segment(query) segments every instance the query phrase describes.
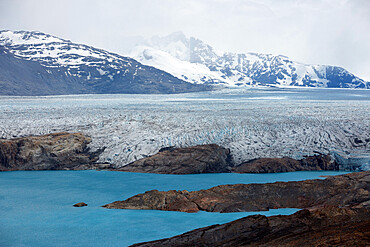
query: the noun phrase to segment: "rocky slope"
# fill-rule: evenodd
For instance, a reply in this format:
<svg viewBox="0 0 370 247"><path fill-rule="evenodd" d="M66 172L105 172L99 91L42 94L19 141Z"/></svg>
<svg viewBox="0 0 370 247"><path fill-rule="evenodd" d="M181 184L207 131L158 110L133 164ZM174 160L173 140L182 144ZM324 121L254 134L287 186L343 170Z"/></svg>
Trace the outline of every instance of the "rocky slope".
<svg viewBox="0 0 370 247"><path fill-rule="evenodd" d="M195 191L190 192L186 191L177 191L173 190L165 192L161 192L157 190L148 191L142 194L136 195L123 201L118 201L105 205L106 208L134 209L165 210L170 211L195 212L199 211L218 212L222 212L261 211L276 208L305 208L323 206L344 206L362 203L370 199L370 172L360 172L338 176L329 177L323 180L319 179L294 182L280 182L264 184L248 184L222 185L205 190Z"/></svg>
<svg viewBox="0 0 370 247"><path fill-rule="evenodd" d="M0 139L0 171L21 170L50 170L73 169L96 169L102 167L108 168L103 165L94 164L98 157L101 151L91 152L87 146L91 141L90 138L80 133L72 133L60 132L62 133L57 133L40 136L33 136L11 139Z"/></svg>
<svg viewBox="0 0 370 247"><path fill-rule="evenodd" d="M130 56L145 64L164 70L179 78L193 83L208 84L216 84L228 86L262 85L283 86L319 87L338 88L370 88L370 82L367 82L357 77L341 67L324 65L308 65L294 61L285 56L278 55L251 53L240 54L227 52L219 52L209 45L198 39L193 37L188 38L182 32L177 32L164 37L155 37L145 42L140 46L134 48Z"/></svg>
<svg viewBox="0 0 370 247"><path fill-rule="evenodd" d="M232 167L232 172L239 173L273 173L282 172L305 171L332 170L339 170L339 164L335 162L330 155L318 154L320 155L309 156L304 158L300 160L296 160L291 158L286 157L282 158L265 158L255 159L241 164L236 167Z"/></svg>
<svg viewBox="0 0 370 247"><path fill-rule="evenodd" d="M136 247L175 246L264 246L327 246L369 246L370 240L370 208L326 207L310 210L304 209L292 215L286 216L274 216L268 217L260 215L255 215L247 217L228 223L220 225L214 225L194 230L171 238L132 245Z"/></svg>
<svg viewBox="0 0 370 247"><path fill-rule="evenodd" d="M138 160L123 167L118 169L119 171L152 173L167 174L186 174L209 173L218 173L229 172L232 165L232 160L229 150L214 144L209 144L183 148L166 148L162 149L156 154L152 156Z"/></svg>
<svg viewBox="0 0 370 247"><path fill-rule="evenodd" d="M85 45L73 43L70 41L40 32L18 31L6 31L0 31L0 95L47 95L70 94L96 94L135 93L178 93L210 90L208 86L191 84L175 77L163 71L140 63L133 59Z"/></svg>

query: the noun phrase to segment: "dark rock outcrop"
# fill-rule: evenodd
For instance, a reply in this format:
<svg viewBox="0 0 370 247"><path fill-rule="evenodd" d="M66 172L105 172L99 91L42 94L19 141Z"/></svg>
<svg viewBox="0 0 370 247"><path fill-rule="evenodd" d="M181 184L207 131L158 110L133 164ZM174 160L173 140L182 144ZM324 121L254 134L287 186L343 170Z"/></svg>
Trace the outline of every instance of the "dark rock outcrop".
<svg viewBox="0 0 370 247"><path fill-rule="evenodd" d="M264 184L246 184L224 185L217 186L206 190L194 191L190 192L186 191L173 191L162 192L155 190L136 195L123 201L118 201L105 205L106 208L137 209L144 209L174 211L191 212L196 212L200 210L211 212L230 212L253 211L261 211L276 208L305 208L323 206L344 206L362 203L370 200L370 172L359 172L343 175L329 177L325 179L319 179L294 182L280 182Z"/></svg>
<svg viewBox="0 0 370 247"><path fill-rule="evenodd" d="M339 165L332 159L330 155L319 154L319 155L308 156L300 160L296 160L291 158L286 157L282 158L261 158L252 160L241 164L233 168L231 172L240 173L274 173L281 172L304 171L332 170L339 170Z"/></svg>
<svg viewBox="0 0 370 247"><path fill-rule="evenodd" d="M247 217L228 223L220 225L214 225L198 229L170 238L144 243L131 245L137 247L141 247L192 246L255 246L345 246L369 246L370 240L370 212L369 208L358 208L322 207L311 211L306 209L299 211L293 215L285 216L274 216L268 217L260 215L255 215Z"/></svg>
<svg viewBox="0 0 370 247"><path fill-rule="evenodd" d="M230 172L230 166L232 166L232 160L229 150L215 144L210 144L206 145L202 145L183 148L166 148L162 149L155 155L141 159L116 170L130 172L152 173L165 174L187 174L210 173L215 173Z"/></svg>
<svg viewBox="0 0 370 247"><path fill-rule="evenodd" d="M300 160L296 160L288 157L280 158L260 158L245 162L235 167L229 150L216 144L208 144L182 148L178 148L172 147L162 148L157 154L138 160L127 165L113 170L129 172L168 174L187 174L210 173L226 173L230 172L237 173L273 173L282 172L305 171L330 170L339 170L339 164L328 154L320 154L306 157Z"/></svg>
<svg viewBox="0 0 370 247"><path fill-rule="evenodd" d="M72 206L74 207L83 207L88 206L86 203L82 202L78 203L77 203Z"/></svg>
<svg viewBox="0 0 370 247"><path fill-rule="evenodd" d="M57 133L39 136L33 136L11 139L0 139L0 171L21 170L50 170L73 169L94 169L106 166L105 164L102 165L94 164L102 150L91 152L87 146L92 140L81 133L74 133L60 132L62 133Z"/></svg>

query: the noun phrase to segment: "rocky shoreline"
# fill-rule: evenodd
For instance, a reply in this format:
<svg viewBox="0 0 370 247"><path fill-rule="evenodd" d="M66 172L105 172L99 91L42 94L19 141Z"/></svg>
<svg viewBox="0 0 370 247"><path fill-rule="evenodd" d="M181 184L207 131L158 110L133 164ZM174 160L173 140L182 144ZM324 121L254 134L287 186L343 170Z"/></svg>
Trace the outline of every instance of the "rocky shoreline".
<svg viewBox="0 0 370 247"><path fill-rule="evenodd" d="M180 235L165 239L131 245L134 247L141 247L204 246L264 246L283 246L287 247L306 246L351 246L362 247L369 246L370 240L370 210L368 206L363 208L347 207L323 207L311 210L303 209L292 215L284 216L281 215L268 217L260 215L255 215L246 217L221 225L214 225L193 230Z"/></svg>
<svg viewBox="0 0 370 247"><path fill-rule="evenodd" d="M288 157L280 158L261 158L242 163L236 166L230 153L230 150L215 144L207 144L190 147L180 148L165 148L159 151L158 153L131 163L115 170L129 172L168 174L188 174L211 173L274 173L281 172L304 171L335 170L339 170L339 165L332 159L330 155L319 154L306 157L300 160L296 160Z"/></svg>
<svg viewBox="0 0 370 247"><path fill-rule="evenodd" d="M332 170L340 170L339 164L328 154L322 154L318 153L320 154L305 157L302 159L298 160L286 157L280 158L261 158L252 160L241 164L237 166L232 168L232 172L239 173L275 173L282 172L305 171L309 171Z"/></svg>
<svg viewBox="0 0 370 247"><path fill-rule="evenodd" d="M118 201L104 205L103 207L113 209L139 209L156 210L188 212L189 213L201 211L226 213L233 212L263 211L278 208L308 208L326 206L339 206L343 207L362 203L370 200L370 171L368 172L360 172L336 176L331 176L325 179L320 179L289 182L279 182L263 184L246 184L224 185L217 186L209 189L189 192L185 190L181 191L172 190L163 192L163 191L154 190L139 194L122 201Z"/></svg>

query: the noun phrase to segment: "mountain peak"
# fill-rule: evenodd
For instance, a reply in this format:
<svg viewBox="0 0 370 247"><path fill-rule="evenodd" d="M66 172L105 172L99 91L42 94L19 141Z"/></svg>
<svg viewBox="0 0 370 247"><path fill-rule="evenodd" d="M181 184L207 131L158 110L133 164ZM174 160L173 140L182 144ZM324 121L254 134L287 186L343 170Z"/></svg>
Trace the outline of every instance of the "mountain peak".
<svg viewBox="0 0 370 247"><path fill-rule="evenodd" d="M190 42L183 32L179 31L166 36L161 37L159 36L155 36L151 38L151 39L147 41L147 45L153 48L161 50L167 52L171 55L179 59L184 61L188 61L190 58L190 53L189 48Z"/></svg>
<svg viewBox="0 0 370 247"><path fill-rule="evenodd" d="M194 85L177 78L164 71L142 64L133 59L90 46L71 42L45 33L33 31L13 31L5 30L0 32L0 82L1 86L0 95L36 95L90 93L177 93L210 90L210 86Z"/></svg>
<svg viewBox="0 0 370 247"><path fill-rule="evenodd" d="M70 43L70 41L37 31L19 31L1 30L0 33L0 44L14 45L33 44L33 45L38 44L44 44L57 42L58 43L62 42L66 42Z"/></svg>
<svg viewBox="0 0 370 247"><path fill-rule="evenodd" d="M157 36L157 35L152 37L149 42L154 45L165 45L171 43L177 42L181 42L185 44L187 44L189 41L185 34L181 31L177 31L165 36Z"/></svg>

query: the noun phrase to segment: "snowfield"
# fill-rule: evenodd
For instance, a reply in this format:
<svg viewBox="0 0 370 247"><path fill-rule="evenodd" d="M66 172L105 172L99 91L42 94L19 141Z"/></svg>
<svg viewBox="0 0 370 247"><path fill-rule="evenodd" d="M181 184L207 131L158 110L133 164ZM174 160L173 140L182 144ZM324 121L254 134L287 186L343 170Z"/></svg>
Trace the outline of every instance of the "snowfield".
<svg viewBox="0 0 370 247"><path fill-rule="evenodd" d="M121 166L155 153L162 147L173 146L182 147L210 143L216 143L230 149L236 163L260 157L279 157L286 156L297 158L317 152L336 152L345 157L370 158L370 90L332 89L255 89L232 89L210 92L170 95L86 95L36 97L0 97L0 138L9 138L63 131L82 132L92 137L90 146L93 150L106 147L99 160Z"/></svg>

